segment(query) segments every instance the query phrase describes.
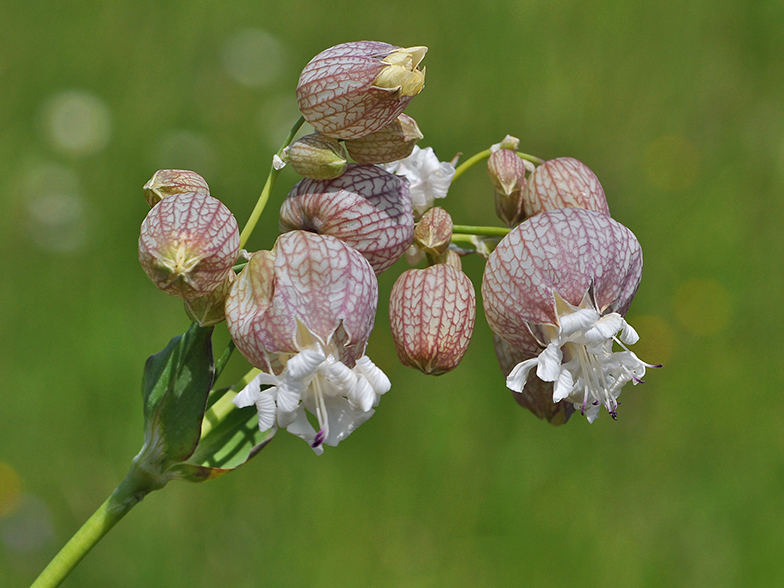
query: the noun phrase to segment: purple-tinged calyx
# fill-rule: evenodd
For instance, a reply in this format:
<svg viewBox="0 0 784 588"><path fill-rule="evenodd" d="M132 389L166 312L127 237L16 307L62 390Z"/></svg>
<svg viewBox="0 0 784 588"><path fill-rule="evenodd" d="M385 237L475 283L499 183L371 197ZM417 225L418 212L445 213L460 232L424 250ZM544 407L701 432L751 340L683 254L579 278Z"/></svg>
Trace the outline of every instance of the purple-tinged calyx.
<svg viewBox="0 0 784 588"><path fill-rule="evenodd" d="M300 231L293 231L280 236L273 251L256 252L238 277L226 303L227 327L238 349L256 367L263 371L234 399L237 407L256 405L261 431L276 424L303 438L319 453L323 452L322 444L335 445L371 416L382 395L390 388L389 379L363 354L374 323L378 292L375 275L369 263L355 250L333 237ZM315 415L320 426L317 432L308 421L306 411Z"/></svg>
<svg viewBox="0 0 784 588"><path fill-rule="evenodd" d="M205 295L219 287L231 272L239 253L239 229L235 218L226 206L203 191L172 194L163 199L150 210L142 224L138 246L139 261L145 272L157 287L172 295L187 299Z"/></svg>
<svg viewBox="0 0 784 588"><path fill-rule="evenodd" d="M610 215L604 191L597 177L585 164L574 158L565 157L549 160L537 167L528 179L522 193L523 211L526 217L531 217L544 211L562 208L581 208Z"/></svg>
<svg viewBox="0 0 784 588"><path fill-rule="evenodd" d="M472 335L475 321L475 292L470 279L460 270L450 265L440 263L423 269L411 269L400 275L391 292L389 312L391 328L399 359L406 366L416 368L428 375L440 375L454 369L462 359L466 351Z"/></svg>
<svg viewBox="0 0 784 588"><path fill-rule="evenodd" d="M539 346L539 354L517 364L507 376L507 386L514 391L522 392L532 369L543 382L553 382L553 403L567 399L591 421L595 419L602 404L614 418L621 389L628 381L641 382L646 368L650 367L625 347L637 341L637 334L623 318L639 285L642 269L642 252L636 239L630 231L603 213L574 208L568 208L544 212L527 220L509 233L491 255L486 266L482 289L486 317L492 330L511 347L523 350L530 349L532 338ZM620 352L612 352L613 341L624 349Z"/></svg>
<svg viewBox="0 0 784 588"><path fill-rule="evenodd" d="M329 235L338 238L364 255L378 275L401 257L412 243L414 226L411 200L407 181L376 166L366 166L351 164L343 175L333 180L321 181L305 179L294 186L281 207L279 224L281 232L303 230Z"/></svg>
<svg viewBox="0 0 784 588"><path fill-rule="evenodd" d="M508 227L512 227L520 223L526 216L523 210L522 192L526 182L526 166L523 160L513 151L509 149L499 149L490 155L487 166L489 174L495 190L495 202L496 214Z"/></svg>
<svg viewBox="0 0 784 588"><path fill-rule="evenodd" d="M357 139L379 130L393 121L401 114L413 96L420 92L424 84L424 72L417 68L427 51L426 47L400 48L386 43L370 41L360 41L336 45L320 53L309 62L301 73L297 88L297 99L302 116L317 130L326 135L341 139Z"/></svg>

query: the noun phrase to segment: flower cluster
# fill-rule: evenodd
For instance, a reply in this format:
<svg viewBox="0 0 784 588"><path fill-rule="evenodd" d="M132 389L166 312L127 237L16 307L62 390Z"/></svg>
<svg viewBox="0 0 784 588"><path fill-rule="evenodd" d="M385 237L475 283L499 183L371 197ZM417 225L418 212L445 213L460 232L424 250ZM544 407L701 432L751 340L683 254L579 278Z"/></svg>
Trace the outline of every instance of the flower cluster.
<svg viewBox="0 0 784 588"><path fill-rule="evenodd" d="M602 405L615 417L619 392L626 382L640 382L647 365L625 347L638 337L623 318L640 281L643 257L634 234L611 218L601 185L587 166L569 157L545 161L516 152L520 141L510 136L455 170L456 161L441 162L431 148L420 149L416 144L423 136L415 120L402 111L424 86L423 47L401 48L378 42L363 41L338 45L318 54L301 72L296 94L302 116L316 131L286 144L274 160L269 186L280 168L288 164L304 178L291 188L279 211L280 235L270 250L241 251L255 220L240 235L235 218L196 172L161 169L143 188L151 209L142 226L138 259L156 286L185 300L187 314L202 327L225 321L235 346L258 372L234 397L236 407L256 407L260 431L281 427L306 440L318 454L325 445L336 445L370 417L392 384L364 353L374 324L379 295L377 277L403 256L416 263L426 259L426 267L407 270L398 277L389 297L390 327L400 362L432 376L456 369L466 353L475 325L476 295L470 278L462 270L461 257L474 252L488 258L482 282L485 315L494 335L497 358L519 403L556 425L567 421L576 408L593 421ZM447 211L433 204L446 196L455 177L486 156L498 216L509 229L455 226ZM499 243L491 236L509 232Z"/></svg>

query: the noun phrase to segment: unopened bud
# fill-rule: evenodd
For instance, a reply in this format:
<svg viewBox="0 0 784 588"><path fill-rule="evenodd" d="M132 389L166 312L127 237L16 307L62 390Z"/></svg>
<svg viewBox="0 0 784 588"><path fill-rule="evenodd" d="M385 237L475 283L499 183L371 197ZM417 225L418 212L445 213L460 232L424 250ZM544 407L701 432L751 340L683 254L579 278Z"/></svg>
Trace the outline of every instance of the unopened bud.
<svg viewBox="0 0 784 588"><path fill-rule="evenodd" d="M425 374L438 375L448 372L457 366L466 352L474 328L476 299L472 283L465 274L451 266L443 264L437 264L424 269L412 269L401 274L392 289L389 312L391 328L399 359L405 366L417 368Z"/></svg>
<svg viewBox="0 0 784 588"><path fill-rule="evenodd" d="M152 208L142 224L139 242L139 260L144 270L156 286L170 294L186 299L204 295L214 290L223 283L232 269L239 252L239 232L237 222L230 210L218 200L202 192L189 192L168 196Z"/></svg>
<svg viewBox="0 0 784 588"><path fill-rule="evenodd" d="M304 230L332 236L338 238L364 255L378 275L401 257L412 242L414 227L411 198L407 181L376 166L350 164L344 174L332 180L302 180L294 186L281 207L279 225L281 231Z"/></svg>
<svg viewBox="0 0 784 588"><path fill-rule="evenodd" d="M293 142L288 149L288 161L297 172L304 177L319 180L327 180L337 178L345 171L347 163L347 157L345 149L336 139L318 133L314 133L303 137Z"/></svg>
<svg viewBox="0 0 784 588"><path fill-rule="evenodd" d="M502 149L506 150L517 151L520 142L519 138L510 135L506 135L504 139L500 142L491 146L490 149L491 152L495 152Z"/></svg>
<svg viewBox="0 0 784 588"><path fill-rule="evenodd" d="M417 68L426 52L426 47L399 48L386 43L370 41L360 41L336 45L320 53L309 62L301 73L297 88L297 99L302 116L318 131L326 135L342 139L356 139L377 131L395 120L402 112L415 94L422 90L425 73Z"/></svg>
<svg viewBox="0 0 784 588"><path fill-rule="evenodd" d="M208 185L202 176L195 172L186 170L164 169L166 170L158 170L147 183L143 187L145 199L150 207L153 207L164 198L171 195L189 192L202 192L209 195L209 189Z"/></svg>
<svg viewBox="0 0 784 588"><path fill-rule="evenodd" d="M523 191L523 210L526 216L531 217L545 211L566 208L581 208L610 215L604 191L597 177L585 164L573 158L565 157L549 160L539 166L529 178Z"/></svg>
<svg viewBox="0 0 784 588"><path fill-rule="evenodd" d="M345 140L345 146L349 155L359 164L382 164L404 159L411 155L416 144L423 136L415 120L406 114L402 114L390 124L375 132L358 139Z"/></svg>
<svg viewBox="0 0 784 588"><path fill-rule="evenodd" d="M432 256L439 256L445 252L448 248L451 240L453 228L453 223L451 217L447 211L439 207L435 207L428 210L417 224L414 231L414 243L421 249Z"/></svg>
<svg viewBox="0 0 784 588"><path fill-rule="evenodd" d="M524 161L513 151L506 149L501 149L491 154L488 163L488 171L495 190L495 200L496 214L509 228L521 223L525 218L522 195L525 184L526 167Z"/></svg>

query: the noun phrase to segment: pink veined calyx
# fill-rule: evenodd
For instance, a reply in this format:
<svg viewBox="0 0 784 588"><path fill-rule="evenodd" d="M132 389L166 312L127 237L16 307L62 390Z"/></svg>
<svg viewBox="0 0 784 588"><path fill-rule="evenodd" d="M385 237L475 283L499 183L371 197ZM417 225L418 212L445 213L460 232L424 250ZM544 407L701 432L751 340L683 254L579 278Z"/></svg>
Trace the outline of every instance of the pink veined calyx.
<svg viewBox="0 0 784 588"><path fill-rule="evenodd" d="M618 396L626 382L641 383L646 368L655 367L640 360L627 346L638 341L638 335L624 318L640 281L642 270L642 253L637 239L628 229L604 213L578 208L565 208L544 212L529 219L511 231L499 244L488 260L483 279L482 292L487 320L495 334L515 350L538 349L538 353L518 363L507 376L507 387L521 393L532 369L543 382L553 382L553 403L567 399L592 422L603 405L613 418L617 418ZM622 350L613 352L613 342Z"/></svg>
<svg viewBox="0 0 784 588"><path fill-rule="evenodd" d="M369 262L359 253L335 237L296 230L281 235L272 251L260 251L253 254L248 264L238 276L226 302L226 318L229 331L239 350L261 373L235 397L237 407L256 406L261 431L277 425L306 440L319 455L323 452L323 444L336 445L371 416L381 397L391 387L388 378L364 353L373 326L378 297L378 288L375 274ZM316 417L318 430L307 420L307 411Z"/></svg>

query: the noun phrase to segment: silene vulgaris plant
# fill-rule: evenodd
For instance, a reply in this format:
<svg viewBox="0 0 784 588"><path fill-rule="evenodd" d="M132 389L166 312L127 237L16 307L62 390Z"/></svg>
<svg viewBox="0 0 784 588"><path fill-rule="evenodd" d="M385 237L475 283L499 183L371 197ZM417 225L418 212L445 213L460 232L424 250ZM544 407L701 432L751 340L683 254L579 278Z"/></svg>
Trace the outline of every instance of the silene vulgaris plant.
<svg viewBox="0 0 784 588"><path fill-rule="evenodd" d="M97 541L143 497L173 480L204 481L226 474L256 456L283 428L304 440L318 454L342 442L371 416L394 385L366 353L379 301L377 277L404 256L413 267L399 276L388 299L391 330L400 362L432 376L454 370L466 352L475 324L476 292L460 265L463 255L478 255L487 259L481 286L482 299L502 377L519 404L553 425L565 424L576 411L592 422L604 411L618 419L618 397L626 383L639 384L649 366L628 349L639 337L624 318L641 280L642 252L634 233L613 219L599 179L580 161L566 157L546 161L519 151L519 140L509 135L459 166L416 144L424 138L417 124L403 109L425 88L424 47L401 48L382 42L361 41L336 45L315 56L301 73L295 95L302 115L271 162L269 175L253 212L241 231L229 207L211 194L207 182L193 170L158 170L142 190L151 210L142 223L138 247L140 265L158 288L182 299L193 325L146 362L143 378L144 442L124 481L46 568L33 586L57 586ZM437 206L462 174L485 160L500 227L456 226L446 209ZM247 251L244 247L266 205L280 170L288 165L303 176L278 208L280 234L269 250ZM236 348L254 368L231 388L215 387L215 383ZM232 341L215 361L211 341L213 328L224 321ZM315 131L295 139L306 121Z"/></svg>

